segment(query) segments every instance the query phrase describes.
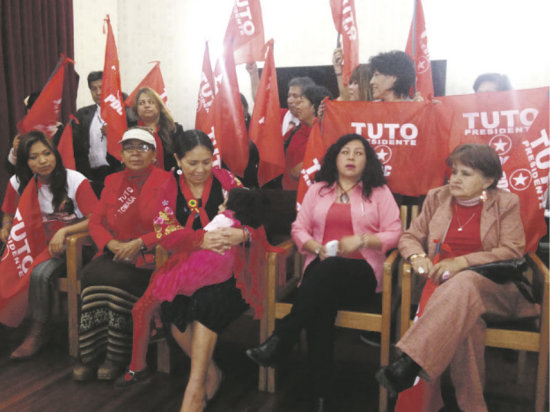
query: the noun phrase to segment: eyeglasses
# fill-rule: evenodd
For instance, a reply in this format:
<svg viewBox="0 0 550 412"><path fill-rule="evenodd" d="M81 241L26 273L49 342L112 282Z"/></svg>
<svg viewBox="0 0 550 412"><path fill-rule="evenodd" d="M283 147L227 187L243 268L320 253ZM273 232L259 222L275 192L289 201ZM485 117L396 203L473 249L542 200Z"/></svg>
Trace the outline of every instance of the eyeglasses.
<svg viewBox="0 0 550 412"><path fill-rule="evenodd" d="M153 149L149 144L143 143L136 144L128 143L123 143L122 148L124 151L128 151L128 152L132 151L147 152Z"/></svg>

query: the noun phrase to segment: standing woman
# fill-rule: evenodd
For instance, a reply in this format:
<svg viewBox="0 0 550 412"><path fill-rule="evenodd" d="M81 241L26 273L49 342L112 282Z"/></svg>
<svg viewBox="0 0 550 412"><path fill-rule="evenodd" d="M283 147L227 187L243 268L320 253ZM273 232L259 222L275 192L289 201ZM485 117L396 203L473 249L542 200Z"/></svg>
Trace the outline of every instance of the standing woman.
<svg viewBox="0 0 550 412"><path fill-rule="evenodd" d="M96 377L101 380L114 380L125 368L130 358L132 346L132 320L131 311L134 304L147 288L153 268L154 248L157 241L153 226L153 219L156 213L163 185L173 183L169 173L155 166L156 144L154 137L147 128L137 127L125 132L121 141L122 150L121 155L126 170L107 176L99 204L90 217L89 232L101 253L85 267L82 274L81 315L79 331L80 361L73 369L73 378L82 382Z"/></svg>
<svg viewBox="0 0 550 412"><path fill-rule="evenodd" d="M300 252L306 255L305 269L295 302L289 315L281 320L271 337L258 347L247 350L247 355L259 365L270 366L287 354L298 339L300 331L305 328L307 332L314 388L317 399L316 410L325 410L331 395L333 368L334 323L337 311L343 305L363 303L373 299L382 289L382 275L385 253L396 245L401 232L399 211L392 194L387 186L382 167L375 152L364 138L356 134L349 134L342 137L328 149L315 182L307 191L296 220L292 226L292 237ZM331 254L325 245L332 240L339 240L338 255Z"/></svg>
<svg viewBox="0 0 550 412"><path fill-rule="evenodd" d="M32 131L21 137L17 152L16 173L10 179L2 209L4 213L3 226L0 235L0 240L5 243L8 238L19 199L30 180L37 179L38 203L41 213L48 247L37 259L43 256L47 259L33 267L29 280L28 301L29 310L32 321L29 331L24 341L11 355L11 359L21 359L31 357L47 343L50 333L51 295L53 291L55 278L66 273L65 240L67 236L88 230L88 217L97 203L97 199L87 179L81 173L67 169L63 166L61 157L50 141L42 132Z"/></svg>
<svg viewBox="0 0 550 412"><path fill-rule="evenodd" d="M199 289L191 296L177 295L173 301L162 305L163 321L169 324L174 338L191 360L191 369L183 400L182 412L202 411L208 401L213 398L221 383L222 372L216 365L212 358L218 334L247 307L233 277L226 281ZM228 171L212 166L214 148L208 136L200 130L188 130L174 139L175 157L179 168L174 175L178 182L175 216L181 226L198 230L202 229L217 214L219 205L223 204L227 191L242 184ZM249 239L249 235L241 229L231 228L205 232L201 248L218 252L222 252Z"/></svg>
<svg viewBox="0 0 550 412"><path fill-rule="evenodd" d="M144 87L139 90L133 105L133 110L138 119L137 124L140 126L144 126L150 130L154 137L156 145L156 163L159 168L170 171L176 164L173 155L173 139L175 135L183 133L183 129L181 125L175 123L167 108L159 95L152 89L148 87Z"/></svg>

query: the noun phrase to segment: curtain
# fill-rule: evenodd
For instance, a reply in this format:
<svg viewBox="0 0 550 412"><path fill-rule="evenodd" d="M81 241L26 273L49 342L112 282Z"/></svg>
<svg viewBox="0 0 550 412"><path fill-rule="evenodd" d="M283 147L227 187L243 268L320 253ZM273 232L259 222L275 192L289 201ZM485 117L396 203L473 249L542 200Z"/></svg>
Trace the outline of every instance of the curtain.
<svg viewBox="0 0 550 412"><path fill-rule="evenodd" d="M10 176L5 166L13 138L17 133L16 124L24 117L25 111L23 101L31 92L40 91L46 83L54 69L62 53L74 60L73 15L73 0L0 0L0 174L0 200L3 200L6 185ZM75 112L78 77L74 71L73 65L69 64L66 71L60 121L65 124L70 114Z"/></svg>

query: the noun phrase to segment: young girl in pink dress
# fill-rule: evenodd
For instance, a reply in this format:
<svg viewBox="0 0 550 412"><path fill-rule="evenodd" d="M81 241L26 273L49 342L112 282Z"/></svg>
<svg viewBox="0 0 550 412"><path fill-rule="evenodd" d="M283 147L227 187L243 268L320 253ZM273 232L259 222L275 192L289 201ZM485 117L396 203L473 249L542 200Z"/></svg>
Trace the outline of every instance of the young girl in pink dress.
<svg viewBox="0 0 550 412"><path fill-rule="evenodd" d="M266 241L262 230L253 231L263 224L264 206L261 194L258 190L251 190L244 188L235 188L230 190L226 201L220 206L218 215L202 230L195 231L179 226L171 210L167 208L160 212L154 223L158 236L164 236L158 243L169 250L177 250L161 268L154 273L147 289L142 297L137 301L132 310L133 322L133 345L132 358L128 372L116 381L115 386L124 387L143 380L152 373L146 364L146 356L149 339L151 321L163 301L171 301L179 294L190 296L200 288L226 281L237 271L243 267L243 262L239 255L239 246L235 246L221 254L200 248L205 232L227 227L236 227L253 232L251 240L256 232L261 233L259 242ZM239 278L236 283L239 287ZM240 285L241 289L247 286Z"/></svg>

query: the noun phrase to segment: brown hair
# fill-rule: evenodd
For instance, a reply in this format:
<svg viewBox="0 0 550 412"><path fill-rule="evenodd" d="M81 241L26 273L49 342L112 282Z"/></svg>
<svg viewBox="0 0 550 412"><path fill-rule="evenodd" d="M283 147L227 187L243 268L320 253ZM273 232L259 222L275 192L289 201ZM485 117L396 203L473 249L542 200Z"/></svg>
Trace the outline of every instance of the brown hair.
<svg viewBox="0 0 550 412"><path fill-rule="evenodd" d="M372 94L370 85L370 81L372 77L372 72L369 64L360 64L355 68L351 74L350 79L350 83L357 82L359 87L359 101L373 101Z"/></svg>
<svg viewBox="0 0 550 412"><path fill-rule="evenodd" d="M146 87L139 89L132 108L137 117L137 107L139 98L142 94L146 94L154 100L159 110L159 136L170 149L172 145L171 139L172 134L176 129L176 127L172 116L169 112L163 101L156 91L149 87Z"/></svg>
<svg viewBox="0 0 550 412"><path fill-rule="evenodd" d="M502 176L502 169L500 159L496 151L490 146L483 144L464 144L456 147L446 160L447 165L451 167L457 162L461 163L466 166L479 170L483 175L485 177L494 179L493 183L487 189L494 189L497 185L499 180Z"/></svg>

